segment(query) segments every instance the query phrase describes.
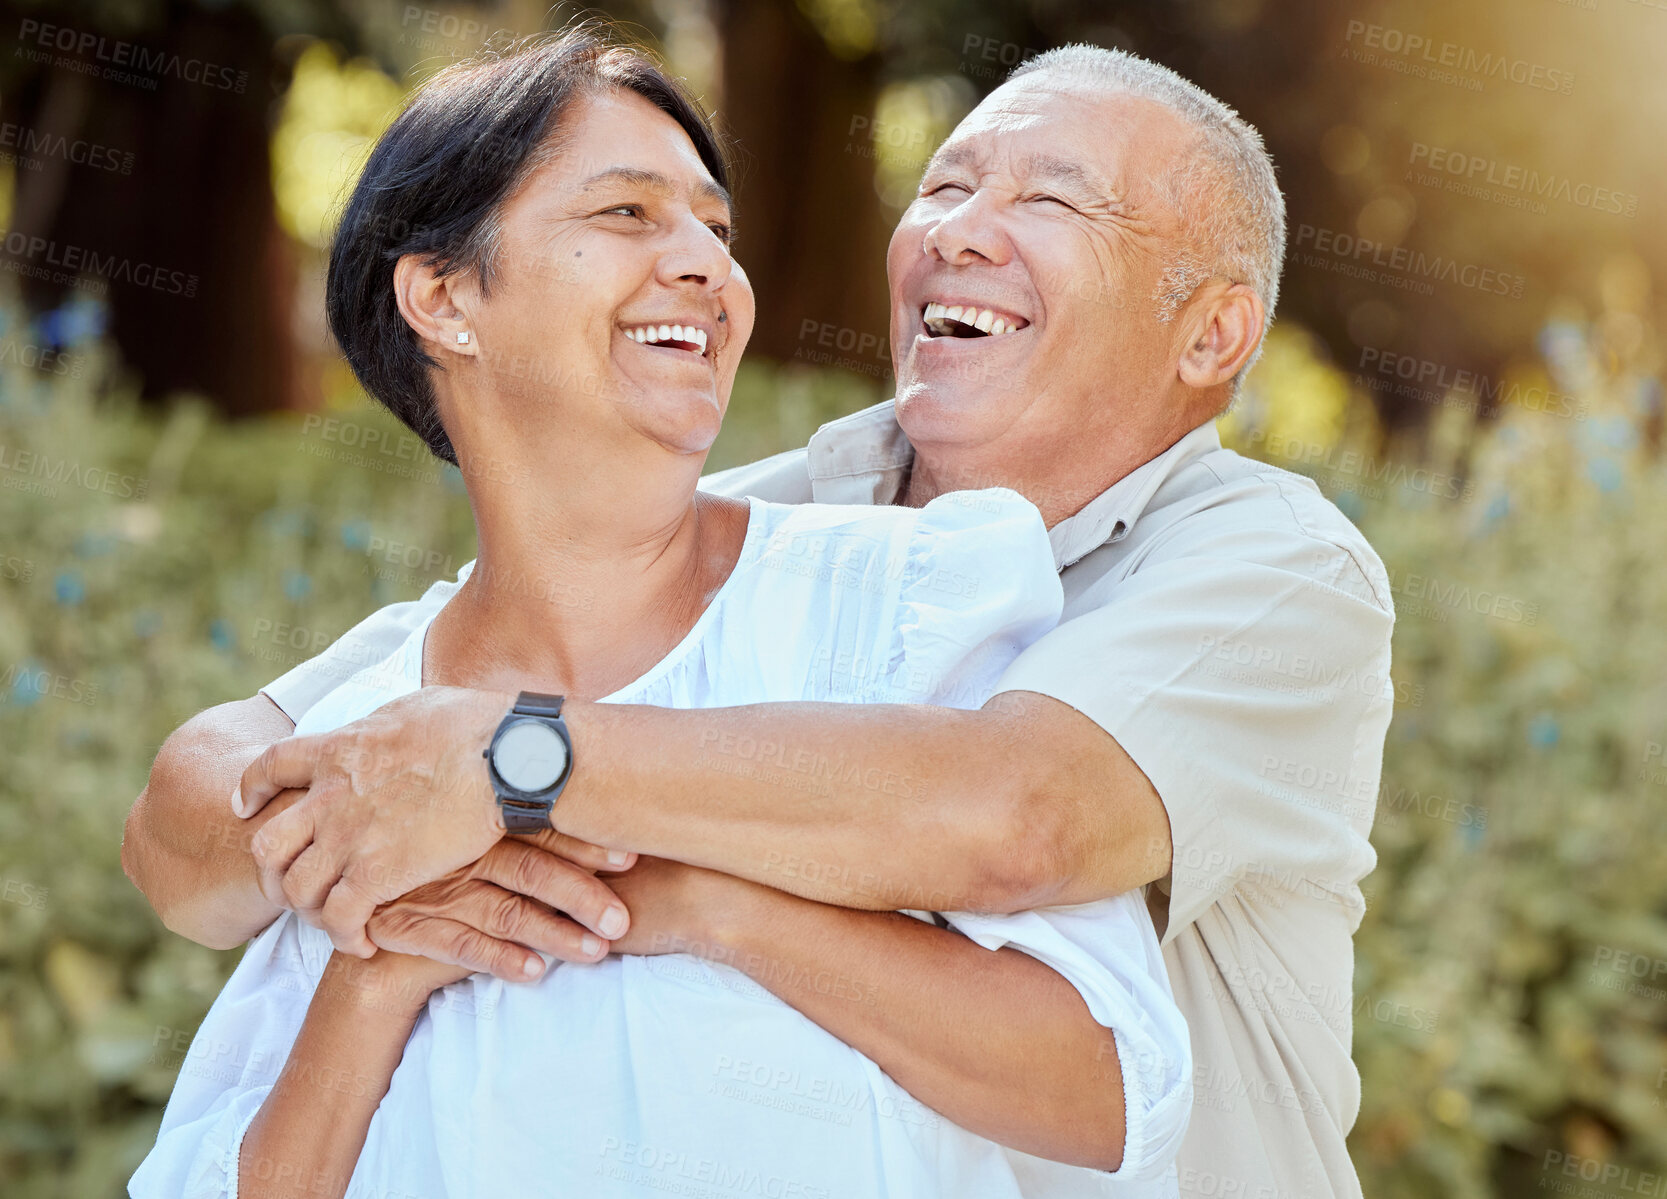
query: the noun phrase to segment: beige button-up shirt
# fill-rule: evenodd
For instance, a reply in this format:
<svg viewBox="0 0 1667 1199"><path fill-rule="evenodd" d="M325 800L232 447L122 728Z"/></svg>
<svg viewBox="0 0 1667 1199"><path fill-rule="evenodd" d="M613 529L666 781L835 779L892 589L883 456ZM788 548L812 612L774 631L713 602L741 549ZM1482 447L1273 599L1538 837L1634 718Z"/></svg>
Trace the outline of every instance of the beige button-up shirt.
<svg viewBox="0 0 1667 1199"><path fill-rule="evenodd" d="M1175 997L1188 1022L1193 1047L1195 1108L1179 1162L1181 1195L1224 1199L1360 1196L1345 1140L1359 1109L1359 1078L1350 1056L1354 1004L1352 938L1365 908L1358 882L1376 865L1368 837L1377 800L1384 739L1396 697L1389 673L1393 611L1386 572L1366 540L1310 480L1223 449L1212 421L1198 427L1049 530L1066 597L1062 622L1012 663L998 689L1040 692L1074 706L1111 734L1151 780L1166 807L1174 840L1172 872L1147 891ZM822 426L807 446L704 478L702 488L782 502L895 503L913 453L887 402ZM435 584L419 601L382 608L327 650L263 689L293 720L357 668L383 659L458 586L449 581Z"/></svg>

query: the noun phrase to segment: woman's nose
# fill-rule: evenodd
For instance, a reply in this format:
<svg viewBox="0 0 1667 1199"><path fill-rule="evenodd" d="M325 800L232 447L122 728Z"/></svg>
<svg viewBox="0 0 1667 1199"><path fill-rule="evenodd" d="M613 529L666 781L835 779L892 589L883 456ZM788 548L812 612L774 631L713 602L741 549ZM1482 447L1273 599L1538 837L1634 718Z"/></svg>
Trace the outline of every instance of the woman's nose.
<svg viewBox="0 0 1667 1199"><path fill-rule="evenodd" d="M734 264L727 247L710 227L690 213L688 218L680 222L668 235L671 240L660 260L658 273L664 283L690 283L714 290L722 288L728 279Z"/></svg>

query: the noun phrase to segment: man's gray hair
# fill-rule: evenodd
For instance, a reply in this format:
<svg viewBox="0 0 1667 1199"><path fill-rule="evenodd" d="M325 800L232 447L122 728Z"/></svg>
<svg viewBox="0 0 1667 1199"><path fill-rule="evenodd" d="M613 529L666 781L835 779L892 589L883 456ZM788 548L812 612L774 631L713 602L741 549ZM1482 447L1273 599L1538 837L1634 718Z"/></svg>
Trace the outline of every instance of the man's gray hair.
<svg viewBox="0 0 1667 1199"><path fill-rule="evenodd" d="M1159 320L1171 321L1203 282L1218 275L1250 286L1262 300L1265 311L1263 338L1274 317L1285 248L1285 206L1271 159L1257 130L1221 101L1172 70L1128 52L1083 44L1071 44L1044 52L1016 66L1008 81L1042 70L1054 70L1108 91L1151 100L1176 113L1199 137L1165 182L1169 197L1180 215L1187 240L1168 264L1156 298ZM1261 345L1233 382L1232 393L1261 353Z"/></svg>

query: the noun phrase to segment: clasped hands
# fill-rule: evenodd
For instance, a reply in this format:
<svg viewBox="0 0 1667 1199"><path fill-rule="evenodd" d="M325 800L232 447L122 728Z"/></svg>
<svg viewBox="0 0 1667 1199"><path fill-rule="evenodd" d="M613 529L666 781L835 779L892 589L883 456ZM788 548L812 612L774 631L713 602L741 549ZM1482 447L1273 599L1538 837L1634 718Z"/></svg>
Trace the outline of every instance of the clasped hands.
<svg viewBox="0 0 1667 1199"><path fill-rule="evenodd" d="M272 799L293 789L304 792L257 831L251 843L262 891L268 900L327 932L338 951L367 959L379 949L457 966L456 977L479 970L507 980L526 981L544 972L536 949L568 962L596 962L611 952L670 953L710 940L703 916L732 907L738 891L757 887L728 875L580 841L550 829L528 837L505 835L481 753L514 696L449 687L425 687L331 733L291 737L273 744L247 768L231 803L239 816L251 817Z"/></svg>

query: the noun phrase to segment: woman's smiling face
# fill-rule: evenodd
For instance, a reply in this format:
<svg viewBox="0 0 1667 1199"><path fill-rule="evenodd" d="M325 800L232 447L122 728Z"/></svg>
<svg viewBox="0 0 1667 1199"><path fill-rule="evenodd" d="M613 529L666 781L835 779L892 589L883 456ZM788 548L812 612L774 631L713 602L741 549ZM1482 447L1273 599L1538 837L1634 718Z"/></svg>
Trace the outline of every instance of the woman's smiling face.
<svg viewBox="0 0 1667 1199"><path fill-rule="evenodd" d="M513 419L525 411L520 402L560 403L566 432L637 433L679 453L704 453L716 437L755 314L750 283L728 252L732 206L681 127L669 116L632 91L611 90L576 100L561 121L560 149L502 205L499 246L489 295L469 287L476 367Z"/></svg>

